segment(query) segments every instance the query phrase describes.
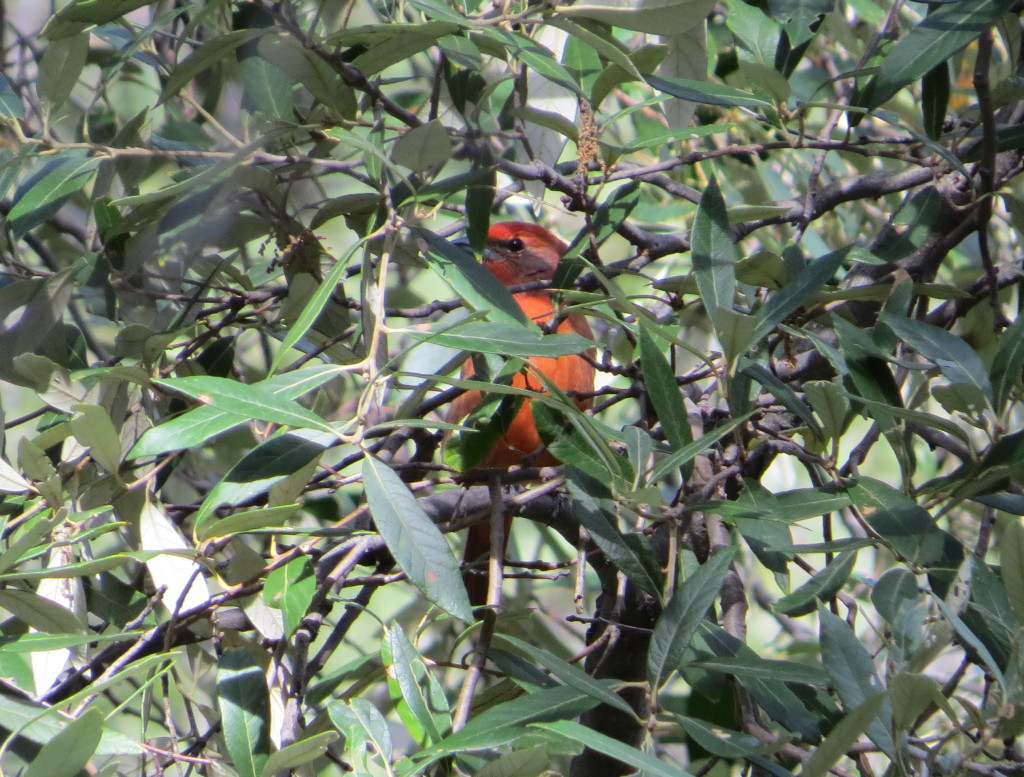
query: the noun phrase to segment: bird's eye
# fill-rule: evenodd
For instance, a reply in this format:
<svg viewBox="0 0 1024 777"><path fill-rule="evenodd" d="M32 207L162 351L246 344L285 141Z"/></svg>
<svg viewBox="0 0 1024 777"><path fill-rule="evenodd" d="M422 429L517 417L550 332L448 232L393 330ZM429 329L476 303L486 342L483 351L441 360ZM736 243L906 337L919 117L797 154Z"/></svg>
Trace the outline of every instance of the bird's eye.
<svg viewBox="0 0 1024 777"><path fill-rule="evenodd" d="M525 247L524 241L520 237L516 237L511 239L507 243L507 248L511 251L517 253L523 250Z"/></svg>

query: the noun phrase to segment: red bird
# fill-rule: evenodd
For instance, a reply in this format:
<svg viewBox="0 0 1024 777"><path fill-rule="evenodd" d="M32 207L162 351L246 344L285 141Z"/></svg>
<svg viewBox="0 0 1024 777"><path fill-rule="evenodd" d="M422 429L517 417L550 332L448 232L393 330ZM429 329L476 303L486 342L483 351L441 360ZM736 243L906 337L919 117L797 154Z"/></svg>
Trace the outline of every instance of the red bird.
<svg viewBox="0 0 1024 777"><path fill-rule="evenodd" d="M482 262L498 280L508 287L539 280L551 280L567 248L565 243L543 227L525 222L504 222L491 225ZM481 466L506 467L518 464L537 466L553 466L559 462L544 448L532 417L531 400L526 399L504 434L481 462ZM568 355L555 358L531 357L527 368L514 376L512 386L543 392L542 384L531 372L535 370L541 372L563 391L585 394L594 391L594 366L580 355ZM549 322L556 312L549 289L514 293L513 297L525 315L539 325ZM489 527L485 522L470 527L464 557L465 562L473 562L487 556L490 546ZM468 391L457 398L448 409L447 421L456 422L466 417L482 400L478 391ZM585 316L571 313L558 323L557 333L578 333L590 340L594 336ZM486 574L472 574L465 578L472 605L479 606L486 603L488 584ZM462 367L462 376L467 377L474 372L470 361ZM590 405L591 399L574 399L578 407L584 409ZM506 516L505 527L506 544L511 518Z"/></svg>

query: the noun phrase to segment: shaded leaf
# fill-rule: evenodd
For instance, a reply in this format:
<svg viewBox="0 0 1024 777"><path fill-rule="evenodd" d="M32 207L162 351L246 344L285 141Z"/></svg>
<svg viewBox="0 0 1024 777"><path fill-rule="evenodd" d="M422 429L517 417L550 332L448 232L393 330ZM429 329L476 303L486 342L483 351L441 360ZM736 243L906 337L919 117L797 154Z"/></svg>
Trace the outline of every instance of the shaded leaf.
<svg viewBox="0 0 1024 777"><path fill-rule="evenodd" d="M653 755L637 749L598 731L571 720L562 720L548 723L535 723L532 727L539 728L580 743L591 749L609 756L635 769L642 770L643 774L660 777L690 777L690 773L680 769L677 765L664 762Z"/></svg>
<svg viewBox="0 0 1024 777"><path fill-rule="evenodd" d="M574 466L568 466L566 472L573 516L587 529L595 543L616 567L641 589L658 598L662 597L663 577L661 568L646 536L635 534L623 534L618 526L617 513L619 509L607 486L597 478Z"/></svg>
<svg viewBox="0 0 1024 777"><path fill-rule="evenodd" d="M815 574L795 591L777 600L773 606L775 610L793 617L809 614L815 610L817 601L828 602L834 597L847 581L856 561L856 550L849 550L840 554L823 569Z"/></svg>
<svg viewBox="0 0 1024 777"><path fill-rule="evenodd" d="M701 624L708 610L720 592L723 581L735 554L735 547L718 551L687 578L678 582L676 589L657 622L651 640L647 663L647 678L653 689L659 689L678 666L685 651Z"/></svg>
<svg viewBox="0 0 1024 777"><path fill-rule="evenodd" d="M849 713L861 707L876 693L883 698L878 702L876 715L866 726L868 737L891 758L895 757L895 745L891 736L892 714L882 683L878 679L870 654L847 623L820 605L818 611L820 630L822 663L829 674L837 694Z"/></svg>
<svg viewBox="0 0 1024 777"><path fill-rule="evenodd" d="M641 327L638 336L640 361L645 387L656 412L667 440L674 449L680 449L693 441L686 410L682 400L681 390L675 379L672 367L651 335L645 328Z"/></svg>

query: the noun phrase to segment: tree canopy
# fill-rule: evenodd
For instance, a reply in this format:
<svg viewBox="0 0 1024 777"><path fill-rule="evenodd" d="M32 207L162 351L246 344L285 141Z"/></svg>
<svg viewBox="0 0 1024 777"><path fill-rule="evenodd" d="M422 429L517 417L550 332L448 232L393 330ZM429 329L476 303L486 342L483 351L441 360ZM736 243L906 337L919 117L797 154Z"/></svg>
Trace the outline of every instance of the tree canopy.
<svg viewBox="0 0 1024 777"><path fill-rule="evenodd" d="M1011 0L937 2L784 0L582 0L576 3L314 0L73 0L35 30L16 9L4 19L4 69L0 79L0 371L3 429L0 475L0 765L33 777L126 774L602 775L1010 774L1022 762L1024 584L1024 321L1020 283L1024 149L1020 4ZM542 223L571 245L551 288L563 311L586 315L595 339L553 334L523 319L509 292L476 261L493 221ZM590 412L556 390L531 395L534 419L561 467L484 470L477 464L525 393L508 382L533 356L587 353L599 375ZM506 512L516 514L500 606L472 611L457 562L462 529ZM472 388L487 395L479 410L459 425L444 421L447 404Z"/></svg>

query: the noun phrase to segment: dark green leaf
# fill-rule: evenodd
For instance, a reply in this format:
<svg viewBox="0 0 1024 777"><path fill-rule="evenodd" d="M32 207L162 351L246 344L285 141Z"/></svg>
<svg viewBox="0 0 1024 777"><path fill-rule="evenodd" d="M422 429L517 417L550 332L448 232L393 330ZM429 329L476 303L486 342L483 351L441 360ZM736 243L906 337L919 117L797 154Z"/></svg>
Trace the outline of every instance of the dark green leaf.
<svg viewBox="0 0 1024 777"><path fill-rule="evenodd" d="M820 630L822 662L831 679L836 692L848 712L860 707L875 693L885 691L878 678L870 654L847 623L820 605L818 611ZM869 738L891 758L895 756L895 746L890 733L891 723L891 710L884 695L876 714L866 728Z"/></svg>
<svg viewBox="0 0 1024 777"><path fill-rule="evenodd" d="M944 376L952 383L968 386L979 394L978 402L992 401L992 387L988 378L988 373L977 352L963 340L945 329L912 319L890 314L885 310L879 320L895 332L897 336L913 348L925 359L936 364Z"/></svg>
<svg viewBox="0 0 1024 777"><path fill-rule="evenodd" d="M649 85L658 90L679 98L698 103L731 107L765 108L771 106L771 102L749 93L723 85L679 78L665 78L647 74L645 79Z"/></svg>
<svg viewBox="0 0 1024 777"><path fill-rule="evenodd" d="M659 689L678 666L686 649L703 621L708 610L720 592L724 578L735 555L735 547L719 551L684 580L680 580L656 625L651 640L647 663L647 677L652 688Z"/></svg>
<svg viewBox="0 0 1024 777"><path fill-rule="evenodd" d="M659 481L670 472L684 466L742 425L750 418L751 412L740 417L735 418L719 427L677 450L658 463L649 477L647 482L654 483Z"/></svg>
<svg viewBox="0 0 1024 777"><path fill-rule="evenodd" d="M793 617L809 614L815 610L817 601L828 602L834 597L847 581L855 563L857 550L849 550L840 554L823 569L815 574L795 591L777 600L773 606L775 610Z"/></svg>
<svg viewBox="0 0 1024 777"><path fill-rule="evenodd" d="M68 198L85 187L99 163L97 159L78 151L58 152L55 158L49 158L33 178L29 187L18 192L15 197L15 202L8 215L9 224L16 238L22 237L34 227L50 218Z"/></svg>
<svg viewBox="0 0 1024 777"><path fill-rule="evenodd" d="M810 758L804 763L800 773L802 777L827 777L832 767L845 756L862 735L877 718L879 711L887 700L885 692L881 691L868 697L862 705L851 711L834 727L824 742L814 750Z"/></svg>
<svg viewBox="0 0 1024 777"><path fill-rule="evenodd" d="M786 384L761 364L748 364L741 369L741 373L755 380L765 388L788 410L804 422L812 433L820 439L824 439L824 431L805 402Z"/></svg>
<svg viewBox="0 0 1024 777"><path fill-rule="evenodd" d="M264 34L267 30L259 29L246 29L230 31L206 41L189 56L177 64L168 77L161 92L160 100L161 104L174 96L188 83L200 74L230 57L230 61L234 62L234 52L240 47Z"/></svg>
<svg viewBox="0 0 1024 777"><path fill-rule="evenodd" d="M639 353L644 383L647 393L656 412L666 439L672 448L677 450L693 442L686 410L682 400L682 394L671 365L647 329L641 327L639 331Z"/></svg>
<svg viewBox="0 0 1024 777"><path fill-rule="evenodd" d="M880 481L871 478L861 477L847 489L853 503L859 506L866 520L874 531L901 557L915 564L926 567L936 566L957 569L963 559L964 549L952 536L938 529L928 512L910 497Z"/></svg>
<svg viewBox="0 0 1024 777"><path fill-rule="evenodd" d="M48 20L41 35L52 40L75 34L88 27L104 24L143 6L148 4L150 0L76 0L62 9Z"/></svg>
<svg viewBox="0 0 1024 777"><path fill-rule="evenodd" d="M619 525L619 512L627 510L613 499L608 486L597 477L574 466L567 466L566 473L570 495L572 515L587 529L595 543L616 567L641 589L658 598L662 596L663 578L660 566L646 536L622 532Z"/></svg>
<svg viewBox="0 0 1024 777"><path fill-rule="evenodd" d="M603 703L631 716L635 714L627 702L610 688L608 681L594 679L582 669L563 660L546 650L529 644L511 635L500 635L495 638L500 642L505 642L543 666L566 685L588 694Z"/></svg>
<svg viewBox="0 0 1024 777"><path fill-rule="evenodd" d="M871 601L880 615L891 623L895 623L901 606L907 601L915 602L923 596L916 576L907 569L900 567L887 571L875 584L871 593Z"/></svg>
<svg viewBox="0 0 1024 777"><path fill-rule="evenodd" d="M877 77L868 87L866 108L873 109L883 104L904 87L916 81L975 40L1014 5L1013 0L960 0L940 5L905 36L899 40L883 61Z"/></svg>
<svg viewBox="0 0 1024 777"><path fill-rule="evenodd" d="M589 695L569 686L560 686L552 688L542 689L490 708L471 718L464 728L443 740L434 747L421 751L422 755L433 760L446 754L495 748L519 738L527 724L567 719L575 717L596 705L598 701Z"/></svg>
<svg viewBox="0 0 1024 777"><path fill-rule="evenodd" d="M849 248L829 253L807 264L797 277L788 283L780 290L772 294L767 301L755 314L756 323L752 340L759 342L790 315L804 305L831 279L849 254Z"/></svg>

